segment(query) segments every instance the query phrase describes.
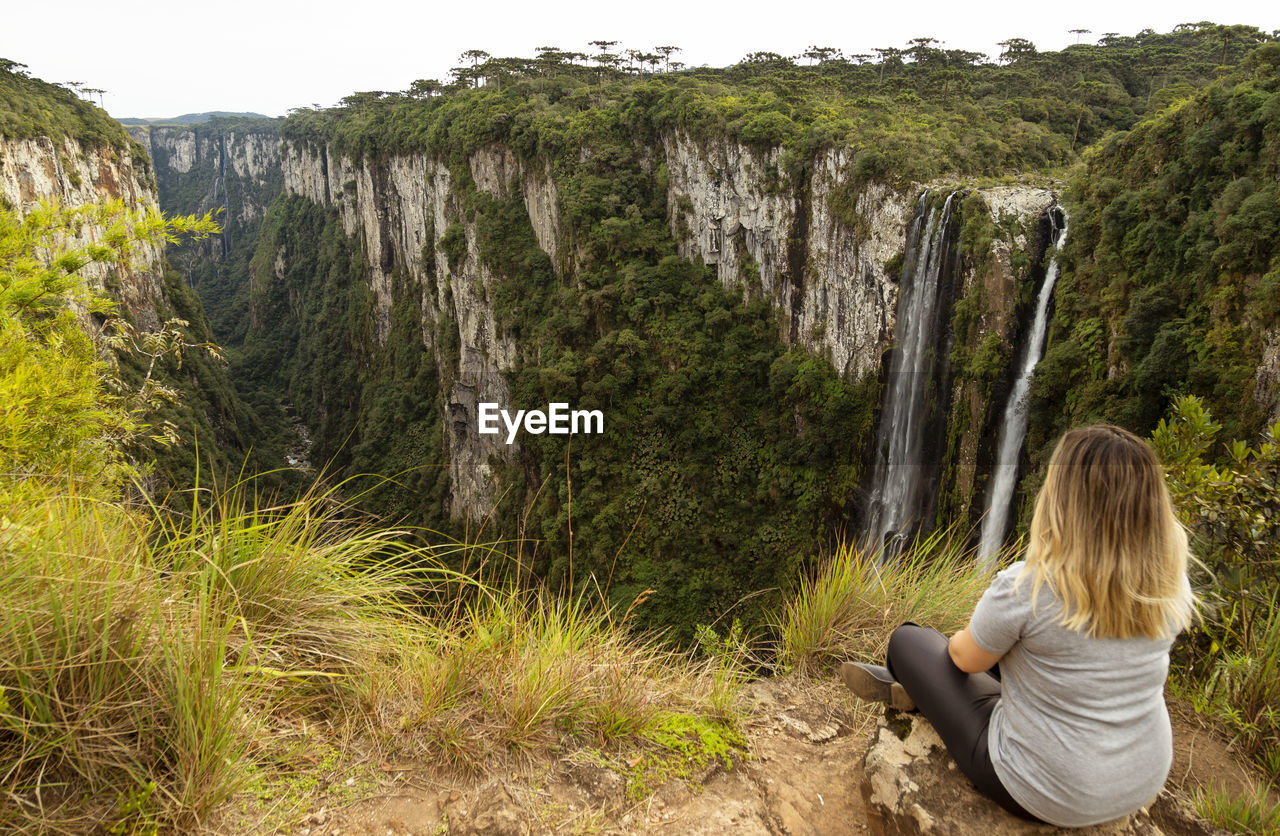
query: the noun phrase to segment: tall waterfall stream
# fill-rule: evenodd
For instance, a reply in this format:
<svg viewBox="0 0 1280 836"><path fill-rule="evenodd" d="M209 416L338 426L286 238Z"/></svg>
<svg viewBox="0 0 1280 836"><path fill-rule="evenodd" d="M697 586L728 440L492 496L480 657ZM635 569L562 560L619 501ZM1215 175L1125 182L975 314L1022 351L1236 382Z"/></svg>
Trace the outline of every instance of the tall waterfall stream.
<svg viewBox="0 0 1280 836"><path fill-rule="evenodd" d="M898 539L921 522L927 498L922 488L927 465L924 460L924 431L930 405L929 393L939 352L946 351L937 341L946 293L944 270L952 243L948 234L956 192L948 196L942 208L928 209L928 192L919 199L916 214L909 231L900 286L895 343L878 430L869 503L863 537L870 548L884 548L886 560Z"/></svg>

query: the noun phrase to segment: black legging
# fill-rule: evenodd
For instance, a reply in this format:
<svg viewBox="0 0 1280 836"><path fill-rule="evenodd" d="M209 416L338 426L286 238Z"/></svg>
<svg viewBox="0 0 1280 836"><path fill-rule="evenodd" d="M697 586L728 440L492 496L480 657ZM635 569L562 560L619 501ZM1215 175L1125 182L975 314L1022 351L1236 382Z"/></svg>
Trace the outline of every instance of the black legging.
<svg viewBox="0 0 1280 836"><path fill-rule="evenodd" d="M921 713L930 721L961 770L979 790L1011 813L1023 818L1038 821L1012 798L995 773L988 750L988 728L990 716L1002 693L1000 680L989 673L966 674L955 666L947 652L948 638L937 631L908 622L893 632L888 645L886 666L912 699Z"/></svg>

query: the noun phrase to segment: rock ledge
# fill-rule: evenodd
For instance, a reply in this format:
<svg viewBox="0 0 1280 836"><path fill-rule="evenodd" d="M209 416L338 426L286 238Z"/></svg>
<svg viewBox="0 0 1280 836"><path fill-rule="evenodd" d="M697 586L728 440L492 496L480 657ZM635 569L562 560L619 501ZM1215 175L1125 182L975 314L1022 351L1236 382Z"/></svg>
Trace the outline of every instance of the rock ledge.
<svg viewBox="0 0 1280 836"><path fill-rule="evenodd" d="M932 726L922 717L889 712L875 731L864 759L864 773L861 787L868 819L869 831L876 836L913 836L917 834L962 834L981 833L985 836L1009 836L1013 834L1076 834L1080 836L1216 836L1224 832L1209 827L1165 790L1151 805L1127 817L1089 828L1069 829L1029 823L1009 815L994 802L979 794L962 774Z"/></svg>

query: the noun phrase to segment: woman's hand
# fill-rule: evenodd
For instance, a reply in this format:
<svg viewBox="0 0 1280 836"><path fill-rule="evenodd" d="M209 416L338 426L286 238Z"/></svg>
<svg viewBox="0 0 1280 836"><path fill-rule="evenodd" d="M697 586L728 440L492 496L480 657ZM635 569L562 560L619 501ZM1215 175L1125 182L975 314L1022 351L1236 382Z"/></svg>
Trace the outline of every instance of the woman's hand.
<svg viewBox="0 0 1280 836"><path fill-rule="evenodd" d="M951 637L948 644L948 653L955 666L965 673L975 673L987 671L1000 661L1003 656L990 653L982 649L972 637L967 626Z"/></svg>

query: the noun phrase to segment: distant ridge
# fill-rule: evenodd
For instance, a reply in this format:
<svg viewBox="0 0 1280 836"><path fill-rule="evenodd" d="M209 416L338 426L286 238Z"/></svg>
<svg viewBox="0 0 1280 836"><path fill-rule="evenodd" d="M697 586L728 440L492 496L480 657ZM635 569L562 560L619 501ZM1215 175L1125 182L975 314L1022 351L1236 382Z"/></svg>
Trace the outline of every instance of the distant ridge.
<svg viewBox="0 0 1280 836"><path fill-rule="evenodd" d="M130 117L117 119L121 124L133 126L148 125L186 125L206 122L215 117L272 118L263 114L251 112L210 111L206 112L186 114L170 118L144 118Z"/></svg>

